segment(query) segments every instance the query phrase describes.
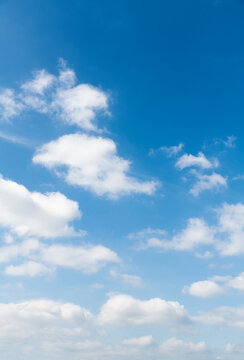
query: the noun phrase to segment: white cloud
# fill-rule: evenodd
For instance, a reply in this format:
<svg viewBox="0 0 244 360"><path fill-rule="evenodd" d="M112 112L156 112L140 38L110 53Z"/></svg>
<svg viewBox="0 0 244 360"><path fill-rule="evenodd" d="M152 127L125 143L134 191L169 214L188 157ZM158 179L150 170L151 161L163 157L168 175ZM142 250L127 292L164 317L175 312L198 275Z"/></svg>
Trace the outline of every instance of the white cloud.
<svg viewBox="0 0 244 360"><path fill-rule="evenodd" d="M214 240L214 231L207 225L203 219L197 218L192 218L188 220L186 228L181 231L169 240L165 240L166 235L163 239L155 236L151 237L144 234L145 238L144 243L139 246L139 249L155 248L157 249L166 251L167 250L191 251L200 246L212 244ZM161 231L162 235L163 235L162 229Z"/></svg>
<svg viewBox="0 0 244 360"><path fill-rule="evenodd" d="M19 242L14 244L10 243L10 245L8 246L4 246L0 247L0 263L5 263L10 262L10 261L19 257L25 257L25 258L29 256L34 252L36 252L40 250L41 245L39 241L35 239L27 239L29 240L25 240L20 243Z"/></svg>
<svg viewBox="0 0 244 360"><path fill-rule="evenodd" d="M24 109L24 105L17 99L15 94L13 90L11 89L4 89L0 94L0 116L3 120L7 120L20 114L20 112Z"/></svg>
<svg viewBox="0 0 244 360"><path fill-rule="evenodd" d="M231 288L237 290L244 291L244 271L238 275L234 277L228 275L224 276L220 276L216 275L206 280L202 281L198 281L193 283L189 286L185 286L183 289L183 293L186 293L193 296L205 298L219 296L217 295L222 295ZM217 283L221 283L220 285Z"/></svg>
<svg viewBox="0 0 244 360"><path fill-rule="evenodd" d="M197 181L194 185L190 191L191 195L198 196L202 191L209 190L214 190L212 189L218 190L222 187L223 188L227 188L227 178L226 178L221 175L214 172L213 174L209 175L205 175L198 173L194 173L197 177Z"/></svg>
<svg viewBox="0 0 244 360"><path fill-rule="evenodd" d="M239 254L244 253L244 205L240 203L236 204L225 204L217 210L218 220L218 224L220 235L222 235L222 239L217 244L219 252L223 255L235 255Z"/></svg>
<svg viewBox="0 0 244 360"><path fill-rule="evenodd" d="M177 302L164 300L159 298L155 298L143 301L136 299L131 296L122 294L120 295L115 295L109 298L107 302L102 306L98 318L99 324L111 324L126 325L124 324L133 325L158 324L171 326L178 325L187 325L191 322L187 312L184 307Z"/></svg>
<svg viewBox="0 0 244 360"><path fill-rule="evenodd" d="M178 234L174 236L169 244L169 248L176 250L191 250L198 246L203 245L212 244L213 242L214 231L207 225L203 219L197 218L192 218L188 220L187 227L182 231Z"/></svg>
<svg viewBox="0 0 244 360"><path fill-rule="evenodd" d="M136 338L129 338L122 341L122 344L131 346L142 347L154 345L155 342L154 341L152 336L151 335L147 335L145 336L144 336Z"/></svg>
<svg viewBox="0 0 244 360"><path fill-rule="evenodd" d="M223 306L213 310L205 312L200 312L202 313L198 316L194 318L196 322L197 321L204 324L212 326L229 326L239 328L244 328L244 306L235 307Z"/></svg>
<svg viewBox="0 0 244 360"><path fill-rule="evenodd" d="M22 242L7 246L0 247L0 263L6 263L19 258L23 258L28 261L19 265L10 265L6 267L5 272L8 275L23 276L31 276L31 277L48 274L52 273L56 268L61 267L73 269L81 271L84 273L95 273L97 272L108 263L118 263L120 260L117 254L108 248L101 245L91 246L93 245L74 246L57 244L49 246L33 239L29 239Z"/></svg>
<svg viewBox="0 0 244 360"><path fill-rule="evenodd" d="M44 69L37 71L33 74L33 79L30 80L26 82L21 86L25 91L35 93L41 95L43 95L45 91L46 90L52 86L54 81L55 81L55 76L49 73Z"/></svg>
<svg viewBox="0 0 244 360"><path fill-rule="evenodd" d="M23 353L24 345L28 344L39 349L39 346L42 342L57 338L66 340L70 337L81 336L86 336L89 332L94 320L92 314L86 309L71 303L65 303L43 299L31 300L18 303L0 303L0 336L1 344L6 346L8 352L11 344L21 348ZM5 349L2 346L1 352Z"/></svg>
<svg viewBox="0 0 244 360"><path fill-rule="evenodd" d="M127 274L120 273L112 269L111 271L110 269L110 275L115 279L119 279L123 282L133 286L138 287L142 286L142 280L139 276Z"/></svg>
<svg viewBox="0 0 244 360"><path fill-rule="evenodd" d="M180 355L181 358L187 356L189 357L194 356L194 359L197 354L204 354L206 351L206 346L205 342L199 342L195 344L194 342L186 343L181 340L175 339L176 338L172 338L162 343L159 350L162 355L172 357L176 357L178 360Z"/></svg>
<svg viewBox="0 0 244 360"><path fill-rule="evenodd" d="M29 261L25 263L20 265L15 265L17 266L11 265L6 267L5 272L6 275L21 276L28 276L33 277L41 275L51 274L53 270L50 268L40 263L38 263L33 261Z"/></svg>
<svg viewBox="0 0 244 360"><path fill-rule="evenodd" d="M61 236L71 236L76 234L73 228L68 223L82 216L79 210L78 203L69 199L62 194L57 192L43 194L39 192L31 192L24 186L10 180L7 180L0 176L0 225L8 229L19 236L35 236L47 238L51 238Z"/></svg>
<svg viewBox="0 0 244 360"><path fill-rule="evenodd" d="M192 218L188 219L186 228L180 231L173 236L169 235L162 230L155 229L157 230L150 229L149 233L147 229L136 233L130 234L129 237L139 241L138 250L144 250L148 248L154 248L160 251L172 250L191 251L195 250L200 247L211 247L217 251L222 256L232 256L244 253L244 206L242 203L234 204L229 204L225 203L214 211L217 216L216 223L210 226L206 223L204 219L196 218ZM196 256L199 258L210 258L213 254L208 249L202 253L196 252Z"/></svg>
<svg viewBox="0 0 244 360"><path fill-rule="evenodd" d="M74 185L78 185L96 193L98 195L106 195L112 198L115 198L121 195L133 193L141 193L150 194L154 193L159 184L155 181L141 182L134 178L127 175L130 167L130 162L118 156L116 145L111 139L86 135L77 133L77 134L66 135L61 137L57 140L46 144L39 148L33 158L33 162L40 164L50 169L54 169L57 173L64 177L67 183ZM64 166L67 170L62 170Z"/></svg>
<svg viewBox="0 0 244 360"><path fill-rule="evenodd" d="M207 159L203 153L199 152L197 156L195 156L191 154L185 154L180 157L177 161L175 166L181 170L185 168L192 167L198 167L204 169L208 169L213 167L217 165L216 159L215 162L211 162Z"/></svg>
<svg viewBox="0 0 244 360"><path fill-rule="evenodd" d="M175 146L165 147L161 147L160 150L164 151L168 157L171 157L176 155L181 152L184 146L184 144L183 143L179 143L179 145Z"/></svg>
<svg viewBox="0 0 244 360"><path fill-rule="evenodd" d="M108 263L115 263L119 262L119 258L117 254L111 250L101 245L94 246L90 245L78 246L53 245L51 246L43 248L40 254L40 259L47 264L55 266L59 266L63 267L72 268L83 271L85 273L94 273L100 270L104 266Z"/></svg>
<svg viewBox="0 0 244 360"><path fill-rule="evenodd" d="M52 74L44 69L35 71L31 79L22 84L21 89L15 92L10 89L4 89L0 94L0 114L3 119L9 119L18 115L23 111L33 110L42 113L54 114L58 115L60 119L71 125L76 125L83 129L90 131L98 131L96 120L97 115L102 112L108 114L108 94L99 88L88 84L80 84L76 85L76 77L74 71L68 68L62 59L58 77Z"/></svg>
<svg viewBox="0 0 244 360"><path fill-rule="evenodd" d="M74 86L76 82L76 77L75 73L73 69L68 68L66 63L62 58L61 60L61 66L59 72L59 78L58 76L59 81L64 88L70 88Z"/></svg>
<svg viewBox="0 0 244 360"><path fill-rule="evenodd" d="M196 297L206 298L213 297L220 295L224 293L224 289L219 285L215 282L210 280L203 280L205 281L200 281L193 283L189 286L185 286L183 289L183 292Z"/></svg>
<svg viewBox="0 0 244 360"><path fill-rule="evenodd" d="M103 111L108 109L108 96L101 90L88 84L81 84L69 89L58 89L56 94L52 103L52 107L58 111L61 116L63 120L72 125L77 125L82 128L91 131L91 130L96 132L97 128L94 122L97 112L103 110Z"/></svg>
<svg viewBox="0 0 244 360"><path fill-rule="evenodd" d="M240 290L244 290L244 272L241 273L236 277L232 279L231 279L227 282L227 286L228 286L235 289Z"/></svg>

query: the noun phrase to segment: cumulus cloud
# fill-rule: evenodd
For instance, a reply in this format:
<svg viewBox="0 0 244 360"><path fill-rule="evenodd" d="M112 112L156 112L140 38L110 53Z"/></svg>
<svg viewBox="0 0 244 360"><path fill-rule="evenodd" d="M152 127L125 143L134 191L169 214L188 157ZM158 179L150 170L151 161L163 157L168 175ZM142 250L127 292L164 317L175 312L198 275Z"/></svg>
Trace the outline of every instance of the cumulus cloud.
<svg viewBox="0 0 244 360"><path fill-rule="evenodd" d="M0 247L0 263L7 263L14 260L25 259L25 263L14 265L10 265L6 267L5 272L7 275L18 276L34 276L50 274L58 267L68 268L78 270L84 273L95 273L97 272L108 263L118 263L120 260L117 254L108 248L101 245L94 246L89 244L80 246L64 245L60 244L50 245L50 246L33 239L29 239L22 242L6 246Z"/></svg>
<svg viewBox="0 0 244 360"><path fill-rule="evenodd" d="M79 209L78 203L69 199L64 195L58 192L49 193L43 194L39 192L32 192L22 185L10 180L0 177L0 225L3 227L20 236L34 236L46 238L52 238L60 236L71 236L76 234L73 227L69 225L70 222L81 217L81 213Z"/></svg>
<svg viewBox="0 0 244 360"><path fill-rule="evenodd" d="M186 286L183 288L183 292L193 296L205 298L212 297L225 294L227 290L232 289L242 291L244 290L244 271L235 277L228 275L224 276L220 276L216 275L206 280L194 282L190 286Z"/></svg>
<svg viewBox="0 0 244 360"><path fill-rule="evenodd" d="M158 298L143 301L134 298L128 295L122 294L111 296L101 309L98 318L99 324L137 325L154 324L171 325L169 326L180 325L187 325L191 322L188 314L183 305L173 301L168 301Z"/></svg>
<svg viewBox="0 0 244 360"><path fill-rule="evenodd" d="M76 77L74 71L66 66L66 62L60 61L59 76L51 74L44 69L40 70L34 72L32 78L23 83L18 91L10 89L3 89L0 95L0 114L3 119L10 119L20 114L23 110L28 111L36 111L42 113L55 114L65 122L71 125L76 125L84 130L93 131L98 131L96 120L97 115L103 112L108 113L108 94L99 88L88 84L76 84Z"/></svg>
<svg viewBox="0 0 244 360"><path fill-rule="evenodd" d="M224 289L219 285L215 282L210 280L203 280L205 281L200 281L193 283L189 286L185 286L183 289L183 292L196 297L206 298L213 297L220 295L224 293Z"/></svg>
<svg viewBox="0 0 244 360"><path fill-rule="evenodd" d="M194 172L197 178L197 182L194 185L190 191L191 195L198 196L202 191L209 190L218 190L221 188L227 188L227 178L226 178L219 174L214 172L210 175L205 175L198 173Z"/></svg>
<svg viewBox="0 0 244 360"><path fill-rule="evenodd" d="M33 158L34 163L43 165L49 169L55 170L57 174L64 177L67 183L80 186L101 196L106 195L112 198L131 193L141 193L150 194L154 193L159 184L154 181L143 182L139 181L135 178L128 175L130 167L130 162L118 156L116 145L111 139L101 137L89 136L85 134L80 134L76 133L60 137L59 139L45 144L39 148Z"/></svg>
<svg viewBox="0 0 244 360"><path fill-rule="evenodd" d="M185 154L180 157L177 161L175 166L181 170L182 170L189 167L198 167L202 169L209 169L217 165L217 164L216 160L212 162L208 160L202 152L199 152L197 156L190 154Z"/></svg>
<svg viewBox="0 0 244 360"><path fill-rule="evenodd" d="M40 353L42 349L42 346L45 341L55 341L57 338L60 341L67 341L70 339L77 340L82 336L86 336L90 334L94 322L94 318L90 311L75 304L42 299L38 299L15 303L0 303L0 327L1 357L6 358L12 357L14 352L18 358L32 358L41 359ZM28 353L25 352L28 346Z"/></svg>
<svg viewBox="0 0 244 360"><path fill-rule="evenodd" d="M32 300L14 303L0 303L0 330L1 356L5 359L12 357L12 356L25 359L37 359L50 358L79 360L82 357L90 360L105 359L125 359L132 358L138 360L142 358L149 359L154 358L159 360L163 356L177 359L180 353L182 359L189 359L193 355L195 360L199 358L207 351L205 343L201 342L196 343L190 342L186 342L173 338L167 340L159 344L149 335L125 339L114 345L107 345L104 339L104 328L100 326L103 325L88 309L76 304L45 299ZM185 315L183 310L178 308L178 303L172 303L174 309L163 310L163 312L168 312L167 319L167 324L172 320L175 325L179 326L179 323ZM161 314L158 323L165 322L165 315L162 316L162 309L155 309L154 316L158 310ZM137 317L142 315L140 308ZM132 307L130 312L137 310ZM150 307L146 310L151 312Z"/></svg>
<svg viewBox="0 0 244 360"><path fill-rule="evenodd" d="M94 125L94 120L96 116L96 112L108 109L108 96L104 92L99 89L88 84L81 84L69 89L58 89L56 94L52 103L52 107L57 110L63 120L72 125L77 125L82 128L89 130L96 131L97 129L96 125Z"/></svg>

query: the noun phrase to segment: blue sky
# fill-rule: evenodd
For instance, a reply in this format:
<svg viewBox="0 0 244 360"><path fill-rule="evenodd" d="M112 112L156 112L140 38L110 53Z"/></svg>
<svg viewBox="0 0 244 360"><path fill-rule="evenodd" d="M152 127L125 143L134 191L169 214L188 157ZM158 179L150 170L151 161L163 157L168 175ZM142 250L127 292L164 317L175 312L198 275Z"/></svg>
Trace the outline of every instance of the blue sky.
<svg viewBox="0 0 244 360"><path fill-rule="evenodd" d="M244 59L243 36L244 2L240 0L158 1L78 1L0 0L0 176L0 315L0 346L2 360L21 359L99 360L174 359L217 360L243 359L244 306L243 302L244 280L243 258L244 252L244 173L243 108Z"/></svg>

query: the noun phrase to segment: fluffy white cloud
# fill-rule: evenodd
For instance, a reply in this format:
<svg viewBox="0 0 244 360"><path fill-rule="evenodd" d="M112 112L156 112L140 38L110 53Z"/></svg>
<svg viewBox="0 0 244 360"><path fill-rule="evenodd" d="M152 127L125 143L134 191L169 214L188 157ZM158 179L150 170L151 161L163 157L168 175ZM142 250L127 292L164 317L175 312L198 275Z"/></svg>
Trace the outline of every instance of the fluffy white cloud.
<svg viewBox="0 0 244 360"><path fill-rule="evenodd" d="M91 245L77 246L53 245L48 247L44 247L41 251L39 257L45 263L53 266L57 266L71 268L83 271L85 273L94 273L100 270L104 266L108 263L115 263L119 262L119 258L117 254L111 250L101 245L93 246Z"/></svg>
<svg viewBox="0 0 244 360"><path fill-rule="evenodd" d="M139 276L133 275L128 274L120 273L112 269L111 271L110 269L110 274L114 279L118 279L125 283L129 284L136 287L140 287L142 284L142 280Z"/></svg>
<svg viewBox="0 0 244 360"><path fill-rule="evenodd" d="M76 125L83 129L90 131L99 131L96 122L96 115L105 111L108 115L108 94L99 88L88 84L80 84L76 85L76 77L74 71L66 66L65 62L61 60L61 65L58 76L51 74L44 69L34 72L31 79L23 83L20 90L16 91L9 89L4 89L0 94L0 116L4 119L9 119L19 115L21 111L33 110L38 112L58 115L60 119L71 125Z"/></svg>
<svg viewBox="0 0 244 360"><path fill-rule="evenodd" d="M216 173L214 173L210 175L205 175L198 173L194 173L197 177L197 181L194 185L190 191L190 193L194 195L194 196L198 196L202 191L216 189L214 190L219 190L222 186L222 188L226 188L227 186L227 179L221 175Z"/></svg>
<svg viewBox="0 0 244 360"><path fill-rule="evenodd" d="M164 300L159 298L155 298L143 301L134 298L131 296L122 294L120 295L115 295L110 297L106 303L102 307L98 319L100 324L111 324L126 325L124 324L132 325L159 324L173 326L177 324L180 325L187 325L191 322L187 312L184 307L177 302Z"/></svg>
<svg viewBox="0 0 244 360"><path fill-rule="evenodd" d="M181 340L179 340L175 338L171 338L161 344L160 349L160 353L165 356L170 357L174 357L178 359L179 359L179 354L181 358L187 356L187 358L191 357L192 355L195 359L196 354L203 354L207 351L205 342L200 342L196 343L190 342L191 343L186 343Z"/></svg>
<svg viewBox="0 0 244 360"><path fill-rule="evenodd" d="M104 92L99 89L88 84L81 84L69 89L58 89L53 101L52 106L61 116L63 120L72 125L76 124L83 129L96 131L97 129L96 125L94 124L94 120L96 116L96 112L103 110L107 110L108 106L108 96Z"/></svg>
<svg viewBox="0 0 244 360"><path fill-rule="evenodd" d="M47 238L51 238L61 236L71 236L76 234L73 228L68 223L82 216L79 210L78 203L69 199L61 193L57 192L43 194L39 192L31 192L24 186L10 180L7 180L0 176L0 225L8 229L19 236L35 236Z"/></svg>
<svg viewBox="0 0 244 360"><path fill-rule="evenodd" d="M152 336L151 335L147 335L137 338L129 338L122 341L122 344L132 346L141 347L150 346L154 344L155 343Z"/></svg>
<svg viewBox="0 0 244 360"><path fill-rule="evenodd" d="M100 321L100 328L98 328L97 318L87 309L75 304L49 300L45 299L37 299L15 303L0 303L0 331L1 357L4 359L14 358L31 360L32 358L39 360L44 358L77 360L81 358L92 360L116 359L121 360L132 358L138 360L142 358L149 359L153 358L160 359L164 356L175 358L181 354L181 359L188 359L194 356L194 359L202 359L200 355L206 352L206 346L204 342L195 343L174 339L168 339L159 345L154 341L152 335L123 339L119 344L107 345L104 339L104 330ZM170 323L170 319L171 313L166 323ZM174 315L172 321L176 321Z"/></svg>
<svg viewBox="0 0 244 360"><path fill-rule="evenodd" d="M104 266L109 263L118 263L120 260L117 254L108 248L101 245L92 246L92 245L75 246L58 244L52 245L41 244L38 240L29 239L24 241L21 243L11 244L0 248L0 263L6 263L23 257L27 261L22 264L10 265L6 267L5 272L8 275L23 276L35 276L49 274L59 267L69 268L81 271L84 273L94 273L99 271Z"/></svg>
<svg viewBox="0 0 244 360"><path fill-rule="evenodd" d="M0 329L1 357L5 359L13 357L23 359L39 359L47 357L39 354L42 352L42 345L47 341L67 341L71 339L78 341L82 336L86 336L90 334L94 320L93 316L90 311L75 304L58 302L44 299L40 299L14 303L0 303Z"/></svg>
<svg viewBox="0 0 244 360"><path fill-rule="evenodd" d="M77 133L77 134L66 135L61 137L57 140L46 144L39 148L33 158L33 162L40 164L50 169L54 169L59 175L63 176L68 183L74 185L78 185L96 193L98 195L106 195L110 197L115 198L121 195L133 193L141 193L150 194L154 193L159 183L153 181L145 182L141 182L127 174L130 167L130 162L118 156L116 145L111 139L86 135ZM66 170L62 170L65 166Z"/></svg>
<svg viewBox="0 0 244 360"><path fill-rule="evenodd" d="M223 294L224 290L222 287L215 282L211 280L203 280L205 281L200 281L193 283L189 286L185 286L183 289L183 292L193 296L204 298L207 298L217 296Z"/></svg>
<svg viewBox="0 0 244 360"><path fill-rule="evenodd" d="M220 295L223 295L226 291L231 289L240 290L240 291L244 290L244 271L235 277L229 276L230 275L224 276L219 276L217 275L213 277L203 281L198 281L193 283L189 286L185 286L183 289L183 293L189 294L193 296L205 298L212 297Z"/></svg>
<svg viewBox="0 0 244 360"><path fill-rule="evenodd" d="M180 250L191 250L199 246L203 245L212 244L213 242L214 231L207 225L203 219L197 218L192 218L188 220L187 227L179 233L173 237L171 241L168 245L169 249Z"/></svg>
<svg viewBox="0 0 244 360"><path fill-rule="evenodd" d="M171 157L176 155L181 152L184 146L184 144L183 143L179 143L179 145L175 146L165 147L161 147L160 150L164 151L168 157Z"/></svg>
<svg viewBox="0 0 244 360"><path fill-rule="evenodd" d="M191 154L185 154L180 157L177 161L175 166L181 170L185 168L192 167L198 167L204 169L208 169L213 167L217 165L217 162L211 162L207 159L203 153L199 152L197 156L195 156Z"/></svg>

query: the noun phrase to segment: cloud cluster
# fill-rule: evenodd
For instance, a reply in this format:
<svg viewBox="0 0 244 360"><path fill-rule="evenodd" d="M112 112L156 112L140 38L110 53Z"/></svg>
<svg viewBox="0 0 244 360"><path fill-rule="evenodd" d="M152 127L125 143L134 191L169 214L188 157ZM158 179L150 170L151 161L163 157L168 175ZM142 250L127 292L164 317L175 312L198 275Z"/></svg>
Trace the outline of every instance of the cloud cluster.
<svg viewBox="0 0 244 360"><path fill-rule="evenodd" d="M77 246L58 244L48 245L34 239L29 239L22 242L7 245L0 247L0 263L4 263L15 262L15 265L11 264L5 268L5 273L8 275L21 276L32 276L30 277L45 275L53 273L59 267L74 269L82 272L86 274L98 272L104 265L111 263L118 263L120 260L117 254L108 248L101 245L94 246L89 244ZM19 263L20 259L25 262Z"/></svg>
<svg viewBox="0 0 244 360"><path fill-rule="evenodd" d="M76 85L76 77L74 71L66 67L65 63L62 61L58 77L49 73L44 69L34 72L32 78L23 83L19 91L15 91L12 89L4 89L0 94L0 114L3 120L8 120L18 115L24 111L36 111L42 113L55 114L61 119L71 125L76 125L82 129L91 131L98 131L96 123L96 117L98 113L107 111L108 107L108 95L102 90L88 84L80 84Z"/></svg>
<svg viewBox="0 0 244 360"><path fill-rule="evenodd" d="M171 338L159 343L153 339L152 335L146 335L135 338L126 338L113 345L105 345L103 326L108 323L115 322L117 326L125 325L121 317L121 312L129 311L131 320L128 325L161 324L169 326L185 323L186 312L180 304L159 299L153 299L146 301L141 301L125 295L120 295L120 307L114 307L112 316L108 319L104 312L108 306L113 306L110 300L117 301L115 296L102 306L98 315L94 315L87 309L76 304L42 299L30 300L17 303L0 303L0 338L2 355L4 359L14 355L21 359L40 359L45 358L66 359L68 355L70 359L75 360L82 358L91 359L126 359L130 356L139 360L142 356L146 359L160 359L164 356L177 359L180 351L181 359L199 359L208 354L206 344L202 342L195 343L183 341L175 338ZM155 308L153 317L148 314L154 304ZM119 316L114 317L116 311ZM173 324L169 324L172 317Z"/></svg>
<svg viewBox="0 0 244 360"><path fill-rule="evenodd" d="M209 225L204 219L198 218L191 218L188 220L185 228L178 232L174 236L170 236L163 230L158 230L148 229L151 231L145 230L132 234L128 235L139 242L138 249L143 250L143 249L154 248L160 251L174 250L181 251L195 251L197 248L210 247L216 251L222 256L230 256L244 253L244 206L242 203L234 204L229 204L225 203L214 212L216 212L217 220L215 225ZM213 255L208 250L203 253L196 253L196 256L200 258L209 258Z"/></svg>
<svg viewBox="0 0 244 360"><path fill-rule="evenodd" d="M193 283L189 286L185 286L183 289L183 293L186 293L190 295L198 297L207 298L222 295L226 293L230 289L242 291L244 290L244 272L242 272L235 277L229 276L215 276L207 280L199 281Z"/></svg>
<svg viewBox="0 0 244 360"><path fill-rule="evenodd" d="M213 190L217 191L221 189L227 188L227 178L215 172L205 174L204 171L208 171L218 167L219 163L218 159L214 158L210 160L201 152L196 155L186 153L178 157L183 148L183 144L181 142L178 146L164 147L159 148L164 151L168 157L178 156L174 166L179 170L187 169L189 174L195 176L197 180L190 189L189 193L196 197L202 192L208 190ZM228 139L228 140L232 141L232 138Z"/></svg>

